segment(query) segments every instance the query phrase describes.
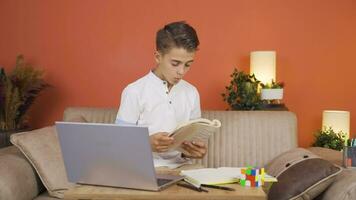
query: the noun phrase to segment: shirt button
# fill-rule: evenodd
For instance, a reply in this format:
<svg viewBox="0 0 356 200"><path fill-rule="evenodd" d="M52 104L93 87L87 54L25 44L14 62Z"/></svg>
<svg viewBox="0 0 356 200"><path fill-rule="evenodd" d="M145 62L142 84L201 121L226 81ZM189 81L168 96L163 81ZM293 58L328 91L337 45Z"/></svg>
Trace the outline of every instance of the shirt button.
<svg viewBox="0 0 356 200"><path fill-rule="evenodd" d="M168 92L167 90L166 94L170 93Z"/></svg>
<svg viewBox="0 0 356 200"><path fill-rule="evenodd" d="M163 84L166 84L165 80L164 82L163 80Z"/></svg>
<svg viewBox="0 0 356 200"><path fill-rule="evenodd" d="M171 103L173 102L169 101L170 104L173 104Z"/></svg>

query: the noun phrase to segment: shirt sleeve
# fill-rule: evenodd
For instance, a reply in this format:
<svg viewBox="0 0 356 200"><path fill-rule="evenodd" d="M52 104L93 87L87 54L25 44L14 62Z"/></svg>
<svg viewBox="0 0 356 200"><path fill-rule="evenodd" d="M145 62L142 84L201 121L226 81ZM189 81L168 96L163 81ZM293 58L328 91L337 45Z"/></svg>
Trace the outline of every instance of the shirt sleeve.
<svg viewBox="0 0 356 200"><path fill-rule="evenodd" d="M194 119L201 118L201 114L200 99L199 93L197 89L195 87L194 90L194 99L193 108L191 112L190 119L190 120Z"/></svg>
<svg viewBox="0 0 356 200"><path fill-rule="evenodd" d="M133 90L132 88L128 87L126 87L123 91L121 96L121 100L119 110L116 119L115 123L118 124L137 124L140 114L139 97L138 93Z"/></svg>

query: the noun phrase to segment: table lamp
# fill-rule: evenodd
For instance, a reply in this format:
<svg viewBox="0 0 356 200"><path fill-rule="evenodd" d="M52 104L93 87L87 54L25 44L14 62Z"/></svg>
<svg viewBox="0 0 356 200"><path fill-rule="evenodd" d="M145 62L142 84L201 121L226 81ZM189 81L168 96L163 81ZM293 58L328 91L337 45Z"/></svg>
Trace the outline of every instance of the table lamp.
<svg viewBox="0 0 356 200"><path fill-rule="evenodd" d="M350 113L349 111L331 110L324 110L323 112L322 125L322 129L324 130L329 128L330 127L337 133L341 131L346 135L346 140L349 139L350 131Z"/></svg>
<svg viewBox="0 0 356 200"><path fill-rule="evenodd" d="M252 51L250 55L250 75L254 74L258 80L259 80L264 84L271 83L271 82L276 80L276 52L274 51Z"/></svg>

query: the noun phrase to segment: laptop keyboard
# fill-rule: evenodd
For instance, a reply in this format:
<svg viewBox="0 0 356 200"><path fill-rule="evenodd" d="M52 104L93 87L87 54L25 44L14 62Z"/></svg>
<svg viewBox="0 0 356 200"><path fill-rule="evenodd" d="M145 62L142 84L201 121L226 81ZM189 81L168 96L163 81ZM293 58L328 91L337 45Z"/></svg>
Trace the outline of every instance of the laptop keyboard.
<svg viewBox="0 0 356 200"><path fill-rule="evenodd" d="M161 186L167 183L173 181L170 179L159 179L161 178L157 179L157 182L158 186Z"/></svg>

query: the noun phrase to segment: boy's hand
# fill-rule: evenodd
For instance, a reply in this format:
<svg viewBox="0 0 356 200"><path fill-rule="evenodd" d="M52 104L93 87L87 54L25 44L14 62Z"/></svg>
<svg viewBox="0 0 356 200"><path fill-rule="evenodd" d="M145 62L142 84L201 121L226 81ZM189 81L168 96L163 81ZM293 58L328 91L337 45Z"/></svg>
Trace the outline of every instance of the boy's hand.
<svg viewBox="0 0 356 200"><path fill-rule="evenodd" d="M153 152L165 152L167 151L169 146L174 142L173 138L168 136L169 134L170 133L163 132L159 132L150 136L150 140L151 146Z"/></svg>
<svg viewBox="0 0 356 200"><path fill-rule="evenodd" d="M205 143L200 141L194 141L190 142L185 141L182 145L182 148L188 152L183 154L185 157L192 158L197 158L199 159L204 157L207 151L207 149Z"/></svg>

